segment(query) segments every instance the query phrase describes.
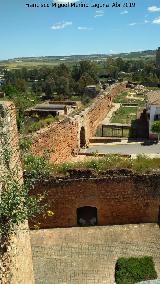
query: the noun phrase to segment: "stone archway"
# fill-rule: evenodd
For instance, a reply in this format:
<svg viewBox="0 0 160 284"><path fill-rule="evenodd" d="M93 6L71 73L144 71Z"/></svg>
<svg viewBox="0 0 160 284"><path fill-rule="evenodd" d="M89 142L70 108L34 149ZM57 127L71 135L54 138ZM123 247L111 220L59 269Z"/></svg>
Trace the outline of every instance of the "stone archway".
<svg viewBox="0 0 160 284"><path fill-rule="evenodd" d="M85 135L86 137L85 133L85 129L82 125L80 132L80 148L87 146L86 145L86 138Z"/></svg>
<svg viewBox="0 0 160 284"><path fill-rule="evenodd" d="M97 209L98 208L89 206L85 206L83 207L77 208L77 225L80 226L93 226L97 225Z"/></svg>

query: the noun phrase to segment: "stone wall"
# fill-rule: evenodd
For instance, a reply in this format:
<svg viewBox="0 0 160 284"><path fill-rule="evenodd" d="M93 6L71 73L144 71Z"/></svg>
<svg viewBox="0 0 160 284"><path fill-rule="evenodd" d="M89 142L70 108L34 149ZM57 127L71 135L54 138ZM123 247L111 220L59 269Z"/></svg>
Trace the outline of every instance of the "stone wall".
<svg viewBox="0 0 160 284"><path fill-rule="evenodd" d="M73 117L69 117L60 122L54 123L46 128L40 130L33 134L32 139L32 146L31 150L34 155L43 155L46 150L49 150L50 152L51 161L61 162L64 161L69 160L72 155L77 152L80 147L81 143L81 139L80 134L83 127L84 132L83 135L84 136L85 144L89 144L89 139L93 136L95 132L97 127L105 117L110 109L112 104L112 100L113 96L114 96L122 91L126 88L126 83L121 83L110 86L106 91L101 93L94 101L91 105L79 114Z"/></svg>
<svg viewBox="0 0 160 284"><path fill-rule="evenodd" d="M86 132L86 141L87 145L89 143L89 139L94 135L96 130L98 126L104 119L111 108L112 104L112 101L113 97L125 90L126 86L126 83L122 83L120 84L115 84L109 87L108 88L105 92L102 92L101 96L97 97L93 103L89 108L84 111L84 115L82 112L83 118L84 118L82 124L83 122Z"/></svg>
<svg viewBox="0 0 160 284"><path fill-rule="evenodd" d="M46 128L44 128L35 133L32 139L32 153L35 155L41 156L48 150L50 154L51 160L52 161L64 161L72 156L73 150L77 148L78 140L77 142L78 130L78 124L76 120L67 118L66 119L60 122L55 123Z"/></svg>
<svg viewBox="0 0 160 284"><path fill-rule="evenodd" d="M132 173L126 174L117 173L112 172L101 177L92 176L88 173L83 173L81 178L75 171L71 177L62 179L62 178L53 179L45 183L37 185L35 189L36 192L47 192L47 201L51 209L55 213L54 216L41 220L41 227L43 228L66 227L77 226L77 208L86 206L97 207L97 224L100 225L126 224L137 223L148 223L157 222L160 217L159 207L160 209L160 175L153 174L149 175L137 175Z"/></svg>
<svg viewBox="0 0 160 284"><path fill-rule="evenodd" d="M28 222L22 226L19 226L15 235L11 237L6 253L2 249L1 264L0 283L21 284L33 284L34 282L32 262L32 257L28 224ZM16 114L14 105L10 102L0 102L0 158L0 168L1 178L10 169L19 183L22 184L23 181L22 176L22 170L19 156L18 141L18 137L16 121ZM6 148L10 153L10 160L8 163L3 154ZM2 186L0 189L0 196L2 193Z"/></svg>

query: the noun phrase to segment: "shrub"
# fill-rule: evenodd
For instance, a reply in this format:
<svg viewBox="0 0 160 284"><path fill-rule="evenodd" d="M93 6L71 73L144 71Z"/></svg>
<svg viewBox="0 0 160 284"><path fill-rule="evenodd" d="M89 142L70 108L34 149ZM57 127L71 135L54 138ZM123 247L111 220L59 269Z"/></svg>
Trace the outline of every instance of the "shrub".
<svg viewBox="0 0 160 284"><path fill-rule="evenodd" d="M154 279L158 278L157 277L157 273L156 273L152 257L150 257L144 256L146 257L136 258L132 258L134 257L128 258L119 258L117 261L115 269L115 278L116 284L133 284L138 282L143 281Z"/></svg>
<svg viewBox="0 0 160 284"><path fill-rule="evenodd" d="M35 181L43 179L48 179L50 175L51 175L53 170L52 167L47 160L43 157L34 156L31 154L27 154L29 155L24 156L22 160L23 164L24 172L26 177L25 182L29 179L32 183L33 185Z"/></svg>
<svg viewBox="0 0 160 284"><path fill-rule="evenodd" d="M49 125L54 122L58 121L60 119L57 117L53 117L52 115L48 115L46 118L42 119L41 119L38 121L32 123L28 128L28 132L30 133L40 130L42 128L47 126L48 125Z"/></svg>
<svg viewBox="0 0 160 284"><path fill-rule="evenodd" d="M64 176L67 172L69 170L73 168L73 164L71 163L64 163L60 164L54 167L54 169L55 173L64 174Z"/></svg>
<svg viewBox="0 0 160 284"><path fill-rule="evenodd" d="M32 143L31 139L27 138L21 138L19 141L19 145L20 149L22 152L26 152L29 151L30 147L31 147Z"/></svg>
<svg viewBox="0 0 160 284"><path fill-rule="evenodd" d="M35 165L36 171L33 167L33 158L29 156L29 157L25 159L27 168L30 175L29 174L23 185L18 178L17 174L19 174L19 166L16 164L14 168L10 166L13 158L14 158L12 149L10 148L9 141L7 136L4 132L2 138L2 149L1 153L0 158L3 164L5 170L3 172L0 177L1 192L0 213L0 236L2 237L2 241L0 249L8 244L10 234L15 233L17 228L20 224L25 222L29 217L33 218L41 213L44 213L46 209L46 205L41 203L43 196L29 195L29 190L33 187L35 179L42 173L48 174L48 166L44 161L37 158ZM26 149L29 145L21 143L23 144L22 149Z"/></svg>

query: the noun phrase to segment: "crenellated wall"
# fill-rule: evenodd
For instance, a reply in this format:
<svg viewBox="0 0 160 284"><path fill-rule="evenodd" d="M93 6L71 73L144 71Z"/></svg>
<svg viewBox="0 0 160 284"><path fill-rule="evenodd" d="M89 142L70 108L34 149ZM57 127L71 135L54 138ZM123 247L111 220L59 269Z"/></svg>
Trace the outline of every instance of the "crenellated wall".
<svg viewBox="0 0 160 284"><path fill-rule="evenodd" d="M7 247L7 251L4 252L3 248L2 237L0 242L1 252L1 260L0 279L0 283L5 284L35 284L33 273L32 260L32 256L29 231L27 221L26 224L22 225L17 228L16 234L11 236ZM14 105L10 102L0 102L0 179L6 174L8 170L12 172L19 183L22 185L23 181L22 174L23 176L20 160L19 154L18 139L18 135L16 121L16 114ZM7 154L6 149L10 154L10 160L6 159L5 156ZM0 181L0 196L2 193L2 181Z"/></svg>
<svg viewBox="0 0 160 284"><path fill-rule="evenodd" d="M77 226L77 208L86 206L97 207L97 225L114 225L138 223L156 223L160 217L160 174L155 174L141 175L125 172L108 172L99 177L92 175L89 171L77 173L76 169L69 178L62 178L52 179L48 182L37 184L33 192L46 192L47 196L46 200L54 214L54 216L43 219L40 220L42 228L67 227Z"/></svg>
<svg viewBox="0 0 160 284"><path fill-rule="evenodd" d="M40 130L33 134L32 139L32 145L31 150L34 155L43 155L44 151L49 150L51 154L51 161L61 162L71 158L70 157L80 148L82 138L80 134L83 127L83 134L86 146L89 142L89 139L93 136L97 128L97 127L106 116L110 109L112 104L112 98L126 88L126 83L119 83L111 86L104 92L101 93L94 101L91 105L79 114L73 117L69 117L60 122L54 123L46 128Z"/></svg>

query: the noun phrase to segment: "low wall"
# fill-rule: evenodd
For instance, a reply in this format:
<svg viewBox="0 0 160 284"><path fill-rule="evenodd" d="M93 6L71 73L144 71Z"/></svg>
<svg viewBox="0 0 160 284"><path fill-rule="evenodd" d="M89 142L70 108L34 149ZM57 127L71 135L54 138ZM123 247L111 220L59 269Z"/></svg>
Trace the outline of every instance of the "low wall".
<svg viewBox="0 0 160 284"><path fill-rule="evenodd" d="M81 140L83 139L85 140L84 144L89 144L89 139L93 136L95 132L97 127L106 116L110 109L112 104L112 100L113 96L114 96L122 91L126 88L126 83L120 83L111 86L104 92L95 99L91 106L87 108L79 114L74 116L73 118L69 117L60 122L52 124L46 128L40 130L33 134L32 139L32 145L31 149L33 154L40 156L44 154L44 151L49 150L50 152L51 161L60 162L64 161L70 158L80 147L83 144ZM84 136L82 139L81 134L82 127L84 131L83 136Z"/></svg>
<svg viewBox="0 0 160 284"><path fill-rule="evenodd" d="M157 222L160 217L159 206L160 208L160 175L138 175L131 173L130 174L112 173L106 174L102 177L98 177L90 176L89 172L83 173L82 177L78 176L75 171L72 177L63 179L61 178L53 179L45 183L37 184L34 191L42 193L45 191L47 194L47 202L54 213L54 216L43 219L40 220L42 229L43 228L68 227L77 226L77 208L86 206L97 207L97 225L129 224L134 223L148 223Z"/></svg>
<svg viewBox="0 0 160 284"><path fill-rule="evenodd" d="M27 221L23 226L19 226L14 236L12 235L5 252L3 249L2 239L0 239L0 247L1 257L0 261L1 266L0 273L0 283L5 284L31 284L35 283L34 281L32 261L32 256L30 240L28 224ZM13 172L14 176L21 185L23 181L22 177L23 175L19 156L18 143L18 137L16 121L16 114L14 105L10 102L0 102L0 168L1 178L9 169ZM6 149L10 152L10 161L5 160L5 158L3 154ZM2 193L2 184L0 180L0 196Z"/></svg>

